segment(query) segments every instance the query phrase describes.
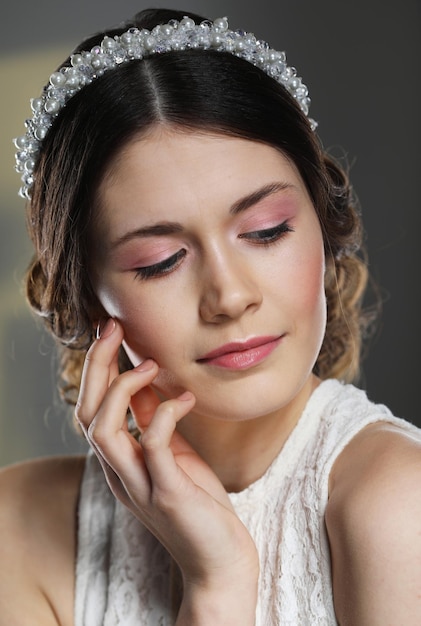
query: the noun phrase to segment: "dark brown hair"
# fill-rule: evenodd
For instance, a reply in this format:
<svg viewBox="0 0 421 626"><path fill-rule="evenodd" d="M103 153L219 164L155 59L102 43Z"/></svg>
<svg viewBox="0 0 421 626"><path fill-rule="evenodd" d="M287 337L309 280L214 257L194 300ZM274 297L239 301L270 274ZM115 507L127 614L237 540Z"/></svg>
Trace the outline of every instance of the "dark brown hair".
<svg viewBox="0 0 421 626"><path fill-rule="evenodd" d="M361 251L362 233L359 213L355 205L348 179L343 169L325 153L316 134L290 94L274 80L246 61L226 53L207 50L172 51L140 61L134 61L109 71L76 94L62 110L44 140L36 168L33 192L28 208L28 226L35 248L35 254L27 274L27 293L30 304L63 347L63 375L67 397L72 399L72 391L77 392L83 357L93 338L94 323L101 311L89 279L89 257L88 232L95 205L96 190L109 163L127 141L160 123L179 129L217 133L265 143L280 150L295 163L309 191L323 230L327 266L325 283L328 312L326 335L314 372L323 378L334 376L346 380L355 379L359 366L362 333L367 324L361 305L367 279L367 269ZM149 28L173 18L180 19L186 13L159 9L143 11L117 29L101 33L83 42L76 51L89 49L100 42L105 35L121 34L130 27ZM197 22L205 19L190 13Z"/></svg>

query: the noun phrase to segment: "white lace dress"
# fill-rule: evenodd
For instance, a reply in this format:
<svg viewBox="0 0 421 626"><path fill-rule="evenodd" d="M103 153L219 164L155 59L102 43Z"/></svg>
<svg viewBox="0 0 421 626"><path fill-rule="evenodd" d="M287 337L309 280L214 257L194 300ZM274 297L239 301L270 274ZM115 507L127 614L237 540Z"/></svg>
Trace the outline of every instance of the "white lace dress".
<svg viewBox="0 0 421 626"><path fill-rule="evenodd" d="M389 421L409 430L419 430L406 422L394 417L386 407L369 402L364 392L334 380L326 380L314 391L299 421L279 454L264 475L242 492L229 495L236 511L254 539L260 556L259 598L256 613L256 626L303 626L332 625L337 624L333 606L329 548L324 522L324 515L328 497L328 478L334 461L353 436L365 426L376 421ZM166 552L149 532L111 495L95 457L88 455L80 496L78 550L76 572L75 626L168 626L174 623L171 599L171 560Z"/></svg>

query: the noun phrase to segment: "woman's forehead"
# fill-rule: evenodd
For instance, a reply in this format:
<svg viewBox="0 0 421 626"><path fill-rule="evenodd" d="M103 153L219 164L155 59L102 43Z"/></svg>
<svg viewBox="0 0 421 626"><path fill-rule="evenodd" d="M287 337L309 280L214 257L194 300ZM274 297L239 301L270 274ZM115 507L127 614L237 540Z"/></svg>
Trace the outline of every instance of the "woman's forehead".
<svg viewBox="0 0 421 626"><path fill-rule="evenodd" d="M306 194L305 186L294 164L277 149L262 143L229 136L191 132L179 132L157 129L153 134L130 141L111 164L99 188L99 203L102 211L109 211L114 219L118 218L117 208L125 211L130 207L150 207L151 214L162 205L167 208L169 201L173 207L196 204L198 209L203 202L207 205L220 202L227 207L238 201L243 195L252 193L266 185L282 185Z"/></svg>

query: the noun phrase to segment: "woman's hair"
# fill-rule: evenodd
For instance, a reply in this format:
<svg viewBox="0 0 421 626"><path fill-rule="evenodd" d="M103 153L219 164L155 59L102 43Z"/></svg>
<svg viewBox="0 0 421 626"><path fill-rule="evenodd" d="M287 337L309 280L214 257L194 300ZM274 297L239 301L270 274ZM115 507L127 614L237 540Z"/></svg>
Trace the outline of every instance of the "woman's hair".
<svg viewBox="0 0 421 626"><path fill-rule="evenodd" d="M359 369L361 340L366 323L361 306L367 279L366 264L361 253L362 233L360 219L346 174L323 150L315 133L294 99L281 85L252 64L229 53L209 50L174 51L125 64L107 72L77 93L61 111L43 142L36 166L32 197L28 207L28 226L35 248L35 254L27 274L27 297L34 311L41 316L62 347L63 394L72 402L78 389L83 358L94 337L94 326L102 312L89 278L89 232L95 212L98 186L111 161L129 140L144 133L154 125L162 124L180 131L210 132L261 142L278 149L295 163L306 185L319 218L323 233L326 257L327 329L314 372L322 378L335 377L347 380L355 379ZM87 50L98 44L106 34L113 36L133 27L151 29L157 24L184 17L184 12L151 9L143 11L117 29L101 33L84 41L76 51ZM121 359L121 369L129 367L128 360ZM198 23L203 17L188 13Z"/></svg>

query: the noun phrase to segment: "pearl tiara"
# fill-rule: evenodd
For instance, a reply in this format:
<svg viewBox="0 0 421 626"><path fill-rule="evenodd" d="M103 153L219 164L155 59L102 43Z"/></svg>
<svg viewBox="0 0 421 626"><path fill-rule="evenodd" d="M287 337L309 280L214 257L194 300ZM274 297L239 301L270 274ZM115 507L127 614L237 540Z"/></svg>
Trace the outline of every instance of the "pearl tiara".
<svg viewBox="0 0 421 626"><path fill-rule="evenodd" d="M308 117L310 102L307 88L297 74L296 69L287 65L285 52L279 52L271 49L267 43L259 40L251 33L229 29L227 18L219 18L211 22L206 20L197 25L190 17L184 17L181 21L171 20L166 24L156 26L151 30L131 28L119 36L113 38L106 36L100 44L87 51L71 55L70 65L62 68L52 74L40 97L31 100L33 117L25 122L26 134L14 140L16 148L16 170L21 174L22 186L18 194L25 198L30 198L36 160L43 140L61 110L70 98L105 72L125 63L172 51L191 49L213 50L230 53L244 59L258 67L285 87L297 102L302 112ZM312 129L316 129L317 123L309 118Z"/></svg>

